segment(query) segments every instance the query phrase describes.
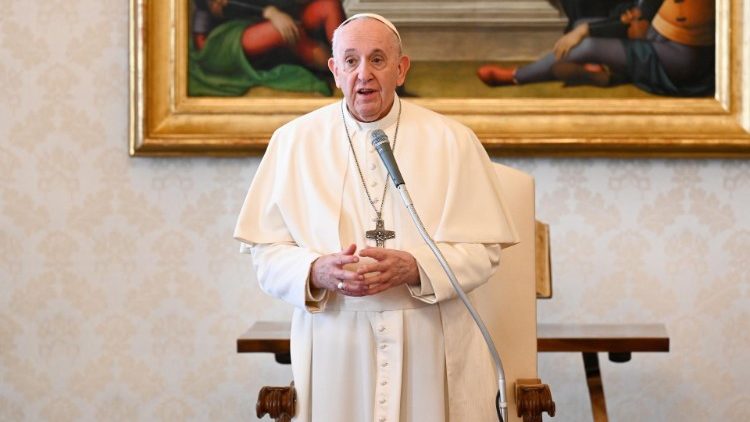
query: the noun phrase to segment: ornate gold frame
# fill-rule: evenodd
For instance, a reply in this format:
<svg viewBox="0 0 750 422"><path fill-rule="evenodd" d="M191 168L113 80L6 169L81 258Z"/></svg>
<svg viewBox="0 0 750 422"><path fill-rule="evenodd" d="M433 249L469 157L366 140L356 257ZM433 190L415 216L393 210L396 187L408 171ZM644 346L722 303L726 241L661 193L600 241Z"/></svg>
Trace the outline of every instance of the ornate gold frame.
<svg viewBox="0 0 750 422"><path fill-rule="evenodd" d="M491 153L507 155L571 156L750 157L750 37L746 28L750 19L750 0L717 0L717 92L715 98L697 99L660 98L656 99L420 99L413 101L454 118L472 127ZM187 0L130 0L130 154L136 156L165 155L209 155L232 156L262 153L272 132L285 122L332 101L328 99L262 98L190 98L186 94Z"/></svg>

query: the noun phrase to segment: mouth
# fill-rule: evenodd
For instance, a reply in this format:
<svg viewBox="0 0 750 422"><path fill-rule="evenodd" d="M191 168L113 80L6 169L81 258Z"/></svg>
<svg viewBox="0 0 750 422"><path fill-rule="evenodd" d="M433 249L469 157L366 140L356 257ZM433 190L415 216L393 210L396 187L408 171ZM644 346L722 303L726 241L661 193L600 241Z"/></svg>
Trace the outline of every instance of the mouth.
<svg viewBox="0 0 750 422"><path fill-rule="evenodd" d="M370 96L376 93L376 91L375 89L365 88L361 88L356 91L358 95L366 97Z"/></svg>

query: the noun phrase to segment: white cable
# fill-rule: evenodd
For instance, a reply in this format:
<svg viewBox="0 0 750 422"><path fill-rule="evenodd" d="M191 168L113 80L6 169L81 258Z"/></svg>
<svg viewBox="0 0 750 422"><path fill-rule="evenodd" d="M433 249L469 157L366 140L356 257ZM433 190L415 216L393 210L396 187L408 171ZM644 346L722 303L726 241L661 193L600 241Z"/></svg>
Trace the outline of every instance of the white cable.
<svg viewBox="0 0 750 422"><path fill-rule="evenodd" d="M413 221L422 237L434 254L447 275L452 286L455 291L468 310L482 334L492 357L498 377L498 394L496 406L501 412L501 422L508 422L508 415L505 385L505 375L500 357L488 331L480 316L474 308L463 290L460 286L452 270L434 241L426 231L414 207L405 184L401 184L397 188L406 207L410 214Z"/></svg>

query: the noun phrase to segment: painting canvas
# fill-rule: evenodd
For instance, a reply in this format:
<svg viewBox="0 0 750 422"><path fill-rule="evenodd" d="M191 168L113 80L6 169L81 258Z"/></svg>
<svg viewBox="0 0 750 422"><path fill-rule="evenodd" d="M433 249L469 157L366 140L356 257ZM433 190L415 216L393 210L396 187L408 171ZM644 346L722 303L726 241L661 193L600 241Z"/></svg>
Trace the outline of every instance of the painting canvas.
<svg viewBox="0 0 750 422"><path fill-rule="evenodd" d="M742 84L747 53L733 28L741 29L745 0L701 0L696 2L716 13L672 11L672 16L663 11L668 1L640 1L645 16L632 16L632 2L621 0L526 0L519 2L422 2L394 3L323 0L265 2L262 7L252 0L172 0L161 3L131 0L131 155L234 154L261 153L272 131L286 121L340 97L326 68L332 31L346 16L363 11L375 11L391 18L399 28L413 65L406 83L398 94L457 119L473 128L488 149L498 153L522 155L649 155L735 156L750 153L747 118L747 84ZM654 39L664 33L675 39L668 25L683 15L692 20L702 18L705 31L691 33L695 46L679 53L677 64L667 62ZM548 60L562 40L574 34L584 21L589 32L559 59ZM603 31L621 31L639 22L653 22L648 33L601 37ZM601 38L619 45L618 57L611 45L595 45ZM675 74L674 69L693 69L693 75ZM624 25L626 17L634 24Z"/></svg>
<svg viewBox="0 0 750 422"><path fill-rule="evenodd" d="M327 65L333 32L346 17L341 0L270 1L246 0L221 1L213 0L187 0L190 7L188 18L188 96L210 96L277 95L285 92L308 93L331 97L332 89Z"/></svg>

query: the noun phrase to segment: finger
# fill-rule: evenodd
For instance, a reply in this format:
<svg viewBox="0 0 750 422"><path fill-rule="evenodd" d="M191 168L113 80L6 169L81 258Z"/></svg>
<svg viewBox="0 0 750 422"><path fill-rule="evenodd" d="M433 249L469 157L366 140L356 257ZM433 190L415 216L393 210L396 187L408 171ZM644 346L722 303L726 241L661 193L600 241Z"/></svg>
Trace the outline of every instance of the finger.
<svg viewBox="0 0 750 422"><path fill-rule="evenodd" d="M290 29L292 40L296 43L299 39L299 29L296 24L293 24L292 22Z"/></svg>
<svg viewBox="0 0 750 422"><path fill-rule="evenodd" d="M278 22L277 28L280 33L281 33L283 40L287 43L291 42L291 38L290 25L287 20L281 18Z"/></svg>
<svg viewBox="0 0 750 422"><path fill-rule="evenodd" d="M377 284L390 281L393 275L382 275L382 273L378 273L378 274L365 277L359 279L351 282L357 285L366 286L368 287Z"/></svg>
<svg viewBox="0 0 750 422"><path fill-rule="evenodd" d="M553 46L553 50L556 51L560 49L565 43L566 37L564 36L557 40Z"/></svg>
<svg viewBox="0 0 750 422"><path fill-rule="evenodd" d="M374 263L366 264L361 266L357 269L357 273L361 275L365 275L371 273L376 273L386 271L390 266L387 261L382 261Z"/></svg>
<svg viewBox="0 0 750 422"><path fill-rule="evenodd" d="M557 43L554 47L554 53L556 60L559 60L561 57L562 51L564 47L563 47L562 43Z"/></svg>
<svg viewBox="0 0 750 422"><path fill-rule="evenodd" d="M342 281L343 285L340 291L347 295L354 296L362 296L366 294L368 290L368 286L359 284L355 282Z"/></svg>
<svg viewBox="0 0 750 422"><path fill-rule="evenodd" d="M351 271L340 269L336 269L330 272L331 277L339 280L346 281L360 281L364 280L364 276Z"/></svg>
<svg viewBox="0 0 750 422"><path fill-rule="evenodd" d="M372 295L377 294L386 290L387 290L392 287L390 283L379 283L381 284L374 285L370 287L367 291L367 295Z"/></svg>
<svg viewBox="0 0 750 422"><path fill-rule="evenodd" d="M358 297L367 296L367 292L365 291L361 292L345 292L346 296Z"/></svg>
<svg viewBox="0 0 750 422"><path fill-rule="evenodd" d="M290 21L291 22L287 22L285 30L287 37L287 42L290 44L295 44L297 40L298 36L296 25L294 25L294 23Z"/></svg>
<svg viewBox="0 0 750 422"><path fill-rule="evenodd" d="M388 257L392 256L394 251L390 249L368 247L363 249L359 251L359 256L371 258L377 261L381 261L388 258Z"/></svg>
<svg viewBox="0 0 750 422"><path fill-rule="evenodd" d="M366 248L361 249L359 253L359 255L365 257L375 258L380 255L378 249L382 250L382 248L364 247Z"/></svg>
<svg viewBox="0 0 750 422"><path fill-rule="evenodd" d="M336 266L342 266L348 264L355 263L359 261L358 257L354 255L348 255L336 254L336 258L334 262L338 265Z"/></svg>
<svg viewBox="0 0 750 422"><path fill-rule="evenodd" d="M364 277L359 283L366 284L371 286L377 284L390 282L392 277L393 277L391 273L382 272L375 275Z"/></svg>
<svg viewBox="0 0 750 422"><path fill-rule="evenodd" d="M352 255L355 253L356 249L356 244L352 243L346 248L341 251L342 254L345 255Z"/></svg>
<svg viewBox="0 0 750 422"><path fill-rule="evenodd" d="M293 36L290 30L289 29L285 29L283 32L283 36L284 40L287 44L294 44L294 41Z"/></svg>

